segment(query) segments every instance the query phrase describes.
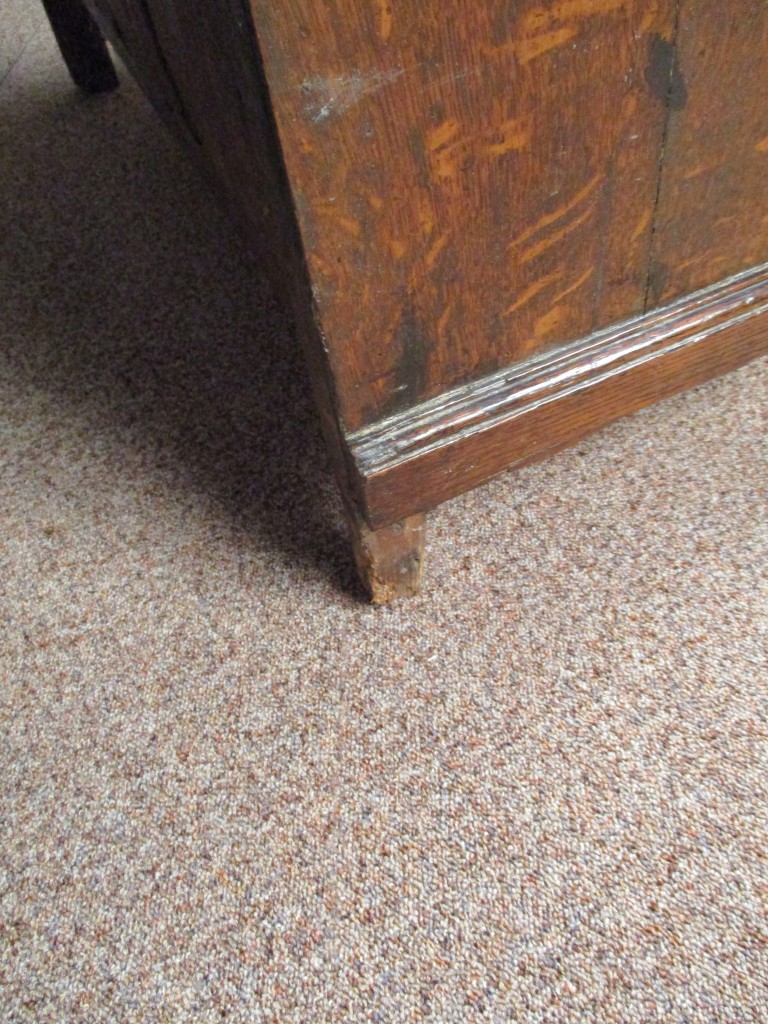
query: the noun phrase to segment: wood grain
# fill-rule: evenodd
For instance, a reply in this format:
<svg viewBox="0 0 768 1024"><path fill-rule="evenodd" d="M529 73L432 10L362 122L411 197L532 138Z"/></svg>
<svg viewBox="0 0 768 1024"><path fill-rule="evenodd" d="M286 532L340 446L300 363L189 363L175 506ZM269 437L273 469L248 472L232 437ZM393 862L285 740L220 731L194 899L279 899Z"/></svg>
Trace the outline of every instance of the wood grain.
<svg viewBox="0 0 768 1024"><path fill-rule="evenodd" d="M534 357L527 363L463 387L349 436L348 440L357 468L361 502L373 527L431 507L484 482L504 470L520 466L564 447L611 421L676 392L734 368L768 350L768 266L763 266L654 312L619 325L559 351Z"/></svg>
<svg viewBox="0 0 768 1024"><path fill-rule="evenodd" d="M682 0L674 69L677 75L676 103L672 103L650 269L649 307L666 302L768 260L768 18L766 0L728 0L727 6Z"/></svg>
<svg viewBox="0 0 768 1024"><path fill-rule="evenodd" d="M671 41L675 6L672 0L561 0L544 6L539 0L429 3L407 0L396 5L352 0L251 0L280 136L304 242L318 315L327 341L344 427L354 430L392 412L642 310L667 92L650 88L648 68L656 42Z"/></svg>

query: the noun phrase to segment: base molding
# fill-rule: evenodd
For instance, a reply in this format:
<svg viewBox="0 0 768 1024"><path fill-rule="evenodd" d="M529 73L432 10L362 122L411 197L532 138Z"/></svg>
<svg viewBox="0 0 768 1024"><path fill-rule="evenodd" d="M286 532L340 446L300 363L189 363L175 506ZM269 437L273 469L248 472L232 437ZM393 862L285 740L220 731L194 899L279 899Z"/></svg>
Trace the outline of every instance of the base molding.
<svg viewBox="0 0 768 1024"><path fill-rule="evenodd" d="M346 441L357 472L360 506L369 524L375 529L429 508L474 487L509 469L526 464L576 441L604 425L656 401L735 368L768 351L768 263L704 289L659 310L632 319L450 391L347 436Z"/></svg>

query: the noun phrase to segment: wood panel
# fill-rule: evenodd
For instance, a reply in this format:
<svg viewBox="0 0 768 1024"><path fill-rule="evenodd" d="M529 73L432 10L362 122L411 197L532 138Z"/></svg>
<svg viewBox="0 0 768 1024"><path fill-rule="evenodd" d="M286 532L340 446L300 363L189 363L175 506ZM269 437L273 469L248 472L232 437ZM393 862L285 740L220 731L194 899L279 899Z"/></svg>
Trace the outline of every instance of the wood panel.
<svg viewBox="0 0 768 1024"><path fill-rule="evenodd" d="M651 263L649 307L671 300L768 259L768 7L765 0L728 0L727 6L682 0L677 38L677 58L670 81L676 101L672 103Z"/></svg>
<svg viewBox="0 0 768 1024"><path fill-rule="evenodd" d="M226 198L247 221L246 233L257 251L270 251L279 263L285 250L296 243L284 223L291 209L275 144L249 12L238 0L224 0L214 5L199 4L191 0L98 0L109 7L115 22L127 24L136 32L140 23L152 43L143 43L140 53L154 52L164 83L160 91L175 96L175 107L184 132L192 138ZM140 81L153 99L157 76L143 76L138 68Z"/></svg>
<svg viewBox="0 0 768 1024"><path fill-rule="evenodd" d="M220 197L230 207L243 234L278 296L292 316L296 333L306 355L318 411L350 524L354 531L361 512L354 504L353 470L347 445L340 431L335 384L328 364L327 351L314 314L312 293L270 105L248 0L220 0L214 5L191 0L98 0L105 31L120 49L128 45L128 57L143 88L185 140L189 142L201 168L212 176ZM254 358L258 358L258 339L254 339ZM174 104L162 101L170 96Z"/></svg>
<svg viewBox="0 0 768 1024"><path fill-rule="evenodd" d="M605 330L586 340L534 358L514 372L501 372L443 395L349 437L358 473L359 500L374 528L415 513L422 512L507 470L548 455L623 415L738 366L768 350L768 265L703 290L668 307Z"/></svg>
<svg viewBox="0 0 768 1024"><path fill-rule="evenodd" d="M185 132L187 142L194 141L186 125L180 98L163 65L162 57L157 48L151 24L147 19L145 6L141 0L86 0L86 5L108 38L144 89L157 111L166 122Z"/></svg>
<svg viewBox="0 0 768 1024"><path fill-rule="evenodd" d="M320 316L338 386L341 416L347 429L355 429L427 397L642 310L666 98L648 64L673 35L674 0L519 0L441 0L363 0L251 0Z"/></svg>

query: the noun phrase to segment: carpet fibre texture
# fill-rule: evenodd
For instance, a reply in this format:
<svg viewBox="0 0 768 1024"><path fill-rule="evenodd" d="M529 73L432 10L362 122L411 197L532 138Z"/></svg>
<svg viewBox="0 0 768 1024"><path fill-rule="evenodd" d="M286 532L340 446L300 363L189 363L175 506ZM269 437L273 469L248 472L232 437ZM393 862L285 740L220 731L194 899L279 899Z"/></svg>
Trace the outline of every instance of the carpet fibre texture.
<svg viewBox="0 0 768 1024"><path fill-rule="evenodd" d="M522 1022L526 1024L768 1022L768 707L767 364L764 360L617 424L573 449L455 500L431 514L424 594L388 609L369 608L358 591L339 507L291 329L226 218L126 74L116 94L88 100L76 94L32 0L5 0L0 93L0 682L0 942L0 1019L7 1022L237 1022L283 1024Z"/></svg>

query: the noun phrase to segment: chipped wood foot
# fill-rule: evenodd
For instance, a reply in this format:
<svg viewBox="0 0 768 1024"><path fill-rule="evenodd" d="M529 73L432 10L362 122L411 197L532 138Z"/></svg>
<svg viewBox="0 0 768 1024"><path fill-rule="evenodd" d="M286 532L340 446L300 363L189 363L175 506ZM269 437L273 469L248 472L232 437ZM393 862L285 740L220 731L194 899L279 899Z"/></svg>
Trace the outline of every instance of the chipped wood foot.
<svg viewBox="0 0 768 1024"><path fill-rule="evenodd" d="M408 517L389 526L373 530L358 516L348 516L357 567L360 577L374 604L385 604L399 597L416 595L419 590L424 552L425 530L425 516L420 514Z"/></svg>
<svg viewBox="0 0 768 1024"><path fill-rule="evenodd" d="M85 93L92 94L110 91L119 84L116 72L100 29L81 0L43 0L44 7L63 58L74 82Z"/></svg>

